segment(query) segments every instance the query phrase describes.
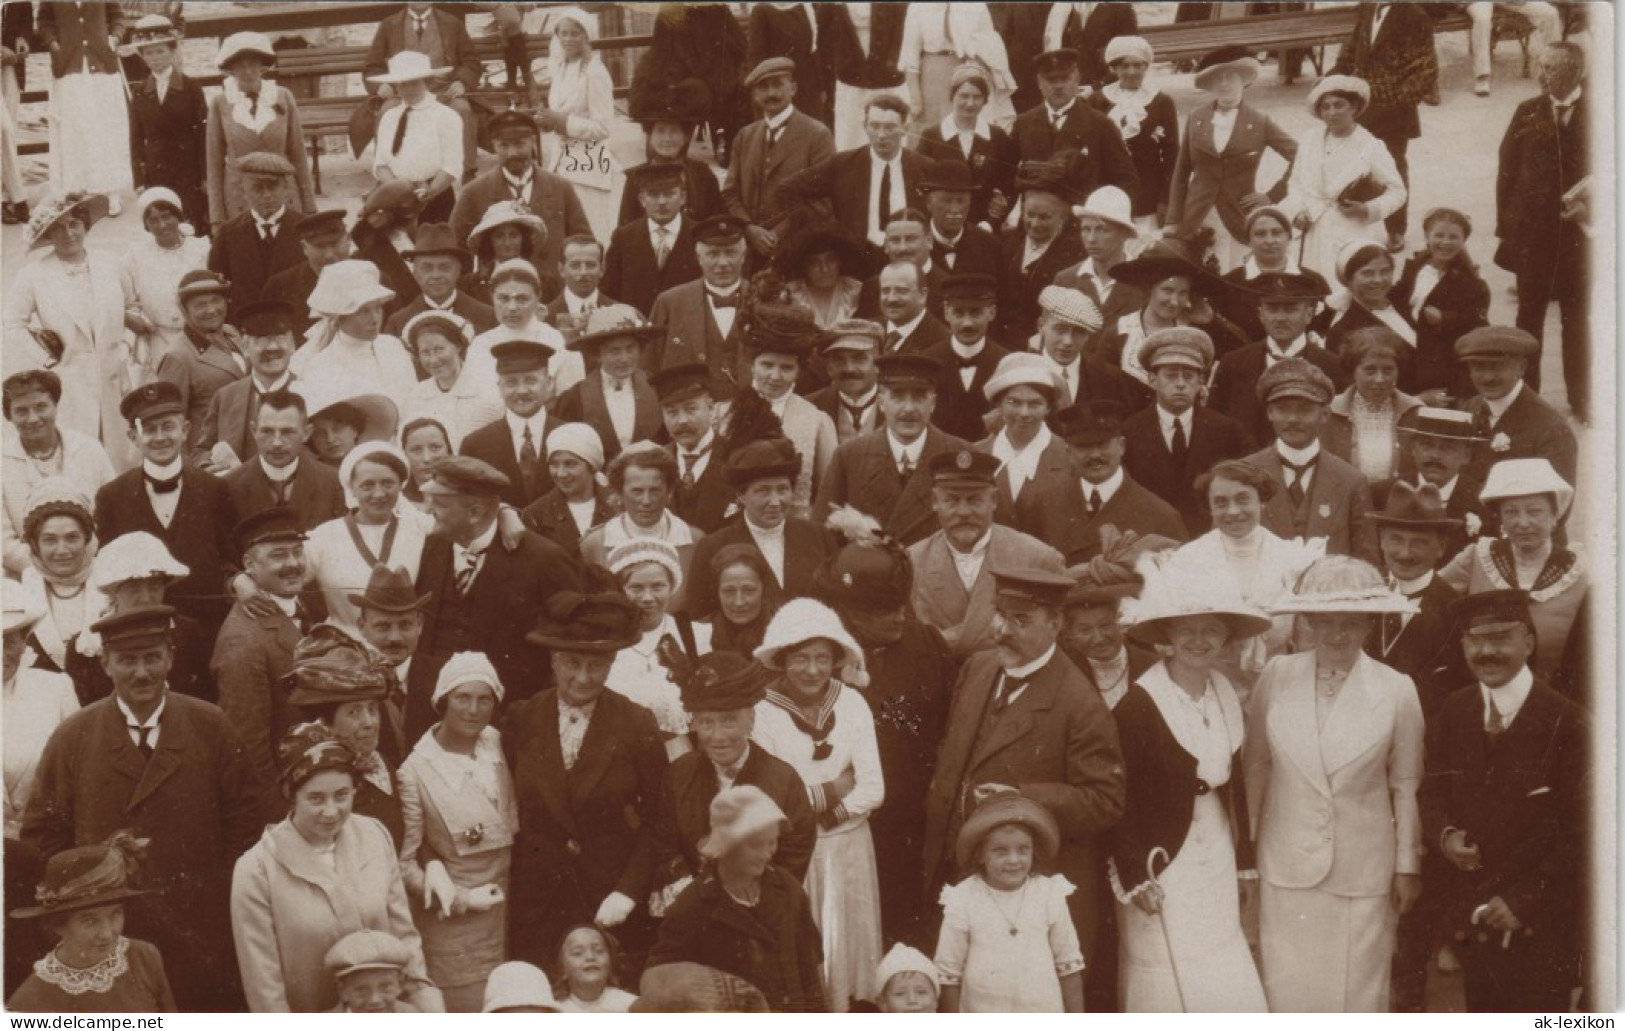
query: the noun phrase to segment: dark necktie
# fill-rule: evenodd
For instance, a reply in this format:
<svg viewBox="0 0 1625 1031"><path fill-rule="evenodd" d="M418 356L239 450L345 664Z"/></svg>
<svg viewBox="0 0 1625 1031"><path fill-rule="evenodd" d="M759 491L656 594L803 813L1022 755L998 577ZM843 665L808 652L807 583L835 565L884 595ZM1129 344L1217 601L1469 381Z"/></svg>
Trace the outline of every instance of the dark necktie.
<svg viewBox="0 0 1625 1031"><path fill-rule="evenodd" d="M470 549L465 551L462 567L457 570L455 580L456 588L460 595L466 596L471 587L478 569L480 558L483 552Z"/></svg>
<svg viewBox="0 0 1625 1031"><path fill-rule="evenodd" d="M655 248L655 253L657 268L663 270L666 264L671 249L669 228L665 226L658 226L655 230L657 240Z"/></svg>
<svg viewBox="0 0 1625 1031"><path fill-rule="evenodd" d="M1568 127L1574 108L1574 104L1556 104L1557 115L1557 119L1561 127Z"/></svg>
<svg viewBox="0 0 1625 1031"><path fill-rule="evenodd" d="M900 479L905 483L909 480L914 470L914 465L906 451L897 465Z"/></svg>
<svg viewBox="0 0 1625 1031"><path fill-rule="evenodd" d="M854 431L861 431L864 413L869 409L870 404L853 405L848 403L843 399L839 402L849 415Z"/></svg>
<svg viewBox="0 0 1625 1031"><path fill-rule="evenodd" d="M1066 114L1052 111L1050 118L1053 131L1059 133L1062 129L1066 119Z"/></svg>
<svg viewBox="0 0 1625 1031"><path fill-rule="evenodd" d="M766 136L766 143L763 153L763 165L764 171L773 159L774 151L785 130L785 123L775 127L769 127Z"/></svg>
<svg viewBox="0 0 1625 1031"><path fill-rule="evenodd" d="M538 495L538 490L540 473L538 452L528 423L524 429L522 444L519 456L527 496L533 499Z"/></svg>
<svg viewBox="0 0 1625 1031"><path fill-rule="evenodd" d="M1492 740L1502 734L1506 729L1505 721L1500 711L1491 697L1488 705L1486 733Z"/></svg>
<svg viewBox="0 0 1625 1031"><path fill-rule="evenodd" d="M1188 454L1188 442L1182 421L1176 418L1172 433L1172 442L1170 450L1173 463L1178 467L1183 468Z"/></svg>
<svg viewBox="0 0 1625 1031"><path fill-rule="evenodd" d="M127 724L128 729L137 734L138 738L136 746L144 759L150 760L154 752L154 748L150 741L150 735L155 728L146 727L134 724Z"/></svg>
<svg viewBox="0 0 1625 1031"><path fill-rule="evenodd" d="M421 17L413 15L412 20L413 45L421 46L426 26L427 16Z"/></svg>
<svg viewBox="0 0 1625 1031"><path fill-rule="evenodd" d="M883 167L879 188L880 195L877 207L878 213L878 228L884 232L892 217L891 199L892 191L891 164L887 163Z"/></svg>
<svg viewBox="0 0 1625 1031"><path fill-rule="evenodd" d="M271 481L271 487L275 497L275 506L284 506L288 504L291 495L292 475L283 479Z"/></svg>
<svg viewBox="0 0 1625 1031"><path fill-rule="evenodd" d="M681 484L686 489L691 489L695 486L696 480L694 473L694 469L697 464L710 450L711 444L695 452L678 452L682 467Z"/></svg>
<svg viewBox="0 0 1625 1031"><path fill-rule="evenodd" d="M1087 502L1088 510L1091 517L1098 515L1103 505L1103 501L1098 488L1091 488Z"/></svg>
<svg viewBox="0 0 1625 1031"><path fill-rule="evenodd" d="M737 308L738 304L738 291L725 296L707 290L707 294L713 307L717 309L724 308Z"/></svg>
<svg viewBox="0 0 1625 1031"><path fill-rule="evenodd" d="M244 94L250 103L250 116L253 117L257 116L257 107L260 96L259 90L254 92Z"/></svg>
<svg viewBox="0 0 1625 1031"><path fill-rule="evenodd" d="M1300 507L1306 495L1304 480L1306 475L1313 470L1318 460L1318 456L1300 465L1289 462L1283 458L1282 463L1284 468L1291 471L1293 475L1293 481L1287 488L1287 492L1295 508Z"/></svg>
<svg viewBox="0 0 1625 1031"><path fill-rule="evenodd" d="M1000 682L995 691L994 698L989 710L989 719L996 719L1008 707L1013 696L1026 685L1028 678L1015 677L1001 671L1000 676Z"/></svg>
<svg viewBox="0 0 1625 1031"><path fill-rule="evenodd" d="M527 177L517 182L504 176L504 180L506 183L513 201L523 203L525 188L530 185L531 177L527 175Z"/></svg>
<svg viewBox="0 0 1625 1031"><path fill-rule="evenodd" d="M884 353L890 354L895 352L900 344L903 337L895 328L887 331L884 340Z"/></svg>
<svg viewBox="0 0 1625 1031"><path fill-rule="evenodd" d="M181 477L179 473L168 479L161 480L153 477L149 474L143 472L144 479L153 492L159 494L170 494L179 488Z"/></svg>
<svg viewBox="0 0 1625 1031"><path fill-rule="evenodd" d="M401 108L401 114L394 135L390 152L392 156L399 154L406 134L411 108L403 104Z"/></svg>

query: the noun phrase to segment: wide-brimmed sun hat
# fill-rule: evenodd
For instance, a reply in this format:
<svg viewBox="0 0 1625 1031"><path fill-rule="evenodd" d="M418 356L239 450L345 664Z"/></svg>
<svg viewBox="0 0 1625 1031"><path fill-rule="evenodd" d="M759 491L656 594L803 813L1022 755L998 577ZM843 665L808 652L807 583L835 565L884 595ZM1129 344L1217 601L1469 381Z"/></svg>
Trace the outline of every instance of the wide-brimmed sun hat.
<svg viewBox="0 0 1625 1031"><path fill-rule="evenodd" d="M260 32L244 31L227 36L221 43L216 59L216 67L225 72L231 63L245 55L259 56L268 64L276 64L277 55L268 37Z"/></svg>
<svg viewBox="0 0 1625 1031"><path fill-rule="evenodd" d="M1252 637L1269 629L1272 624L1269 616L1243 597L1230 576L1182 576L1156 555L1141 556L1137 570L1145 582L1139 597L1124 600L1121 614L1131 638L1145 644L1169 644L1168 631L1175 620L1198 616L1214 616L1225 622L1231 640Z"/></svg>
<svg viewBox="0 0 1625 1031"><path fill-rule="evenodd" d="M831 641L841 652L834 664L837 669L843 666L864 663L863 652L842 623L839 615L826 604L811 598L793 598L785 603L773 617L765 630L762 644L754 651L755 658L767 669L783 670L782 656L786 652L819 639Z"/></svg>
<svg viewBox="0 0 1625 1031"><path fill-rule="evenodd" d="M118 903L150 893L128 887L148 840L135 838L129 831L118 831L106 843L72 848L59 852L48 860L43 879L35 891L35 905L13 910L9 915L14 919L30 919Z"/></svg>
<svg viewBox="0 0 1625 1031"><path fill-rule="evenodd" d="M1494 502L1514 498L1550 494L1554 495L1558 518L1567 515L1575 493L1573 488L1545 458L1504 459L1491 467L1479 495L1480 502Z"/></svg>
<svg viewBox="0 0 1625 1031"><path fill-rule="evenodd" d="M407 82L437 78L448 74L453 70L450 66L432 67L428 55L422 52L413 50L403 50L388 58L387 71L383 74L367 76L366 80L371 83L395 85Z"/></svg>
<svg viewBox="0 0 1625 1031"><path fill-rule="evenodd" d="M781 808L761 789L753 785L737 785L721 791L712 799L709 809L709 832L699 843L699 851L704 856L715 859L725 855L734 847L752 835L767 828L785 823L787 818Z"/></svg>
<svg viewBox="0 0 1625 1031"><path fill-rule="evenodd" d="M1344 555L1330 555L1316 560L1299 574L1290 593L1283 596L1269 609L1276 614L1413 614L1418 611L1418 604L1387 585L1375 567L1360 559Z"/></svg>
<svg viewBox="0 0 1625 1031"><path fill-rule="evenodd" d="M109 212L109 199L103 195L82 191L77 191L51 197L41 202L34 207L25 230L25 241L28 251L50 244L50 234L58 223L71 215L76 216L85 222L87 231Z"/></svg>
<svg viewBox="0 0 1625 1031"><path fill-rule="evenodd" d="M957 864L962 872L975 866L982 841L997 827L1014 824L1024 828L1033 836L1035 866L1045 866L1053 860L1059 849L1060 833L1054 817L1040 804L1012 790L996 793L984 799L964 821L956 841L955 851Z"/></svg>

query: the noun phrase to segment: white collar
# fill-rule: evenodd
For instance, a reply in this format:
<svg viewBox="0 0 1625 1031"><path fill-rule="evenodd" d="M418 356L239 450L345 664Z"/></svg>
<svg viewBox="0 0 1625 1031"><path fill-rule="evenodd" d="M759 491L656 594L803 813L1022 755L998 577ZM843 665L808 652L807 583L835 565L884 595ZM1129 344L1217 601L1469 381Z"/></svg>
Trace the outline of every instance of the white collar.
<svg viewBox="0 0 1625 1031"><path fill-rule="evenodd" d="M1120 464L1118 469L1106 480L1098 484L1092 483L1086 479L1081 479L1080 482L1086 501L1091 491L1098 491L1103 504L1111 500L1124 483L1125 474Z"/></svg>
<svg viewBox="0 0 1625 1031"><path fill-rule="evenodd" d="M529 187L533 181L535 172L535 164L528 166L526 172L522 178L517 178L508 172L505 167L500 169L502 176L510 185L522 188Z"/></svg>
<svg viewBox="0 0 1625 1031"><path fill-rule="evenodd" d="M1093 257L1087 257L1079 268L1081 272L1097 282L1111 285L1115 282L1106 271L1100 268Z"/></svg>
<svg viewBox="0 0 1625 1031"><path fill-rule="evenodd" d="M156 466L149 460L143 460L142 465L143 472L149 477L156 480L168 480L180 475L184 467L183 458L178 457L167 466Z"/></svg>
<svg viewBox="0 0 1625 1031"><path fill-rule="evenodd" d="M1065 373L1078 371L1081 367L1082 352L1071 362L1064 365L1046 353L1044 357L1050 361L1056 372L1069 382L1074 382L1074 377L1067 377Z"/></svg>
<svg viewBox="0 0 1625 1031"><path fill-rule="evenodd" d="M1553 96L1551 97L1552 103L1556 106L1569 106L1577 104L1581 98L1583 86L1578 84L1566 97L1560 98Z"/></svg>
<svg viewBox="0 0 1625 1031"><path fill-rule="evenodd" d="M1042 669L1054 656L1056 649L1056 645L1052 643L1040 656L1029 662L1013 668L1005 668L1003 671L1006 677L1017 678L1027 678Z"/></svg>
<svg viewBox="0 0 1625 1031"><path fill-rule="evenodd" d="M547 415L545 406L534 415L526 419L509 410L505 410L504 415L512 435L521 439L527 427L531 430L532 438L540 455L545 448L544 433Z"/></svg>
<svg viewBox="0 0 1625 1031"><path fill-rule="evenodd" d="M731 297L740 290L743 280L741 280L728 287L721 287L715 286L707 281L702 281L704 290L709 294L725 297Z"/></svg>
<svg viewBox="0 0 1625 1031"><path fill-rule="evenodd" d="M174 67L172 66L160 72L151 72L155 85L167 86L168 83L174 72Z"/></svg>
<svg viewBox="0 0 1625 1031"><path fill-rule="evenodd" d="M939 128L944 140L954 140L959 138L968 130L961 130L957 126L951 112L941 120ZM967 132L985 140L991 140L991 132L990 125L985 116L979 115L973 128Z"/></svg>
<svg viewBox="0 0 1625 1031"><path fill-rule="evenodd" d="M984 555L989 547L992 534L992 527L990 527L967 552L958 551L944 533L944 541L948 544L949 552L958 560L966 560Z"/></svg>
<svg viewBox="0 0 1625 1031"><path fill-rule="evenodd" d="M1177 415L1167 411L1158 403L1155 408L1161 428L1166 432L1172 432L1175 423L1182 423L1186 429L1188 438L1193 428L1193 418L1194 406Z"/></svg>
<svg viewBox="0 0 1625 1031"><path fill-rule="evenodd" d="M1273 338L1266 337L1265 344L1268 355L1278 358L1300 356L1307 349L1308 343L1307 333L1301 334L1283 349Z"/></svg>
<svg viewBox="0 0 1625 1031"><path fill-rule="evenodd" d="M590 305L596 308L599 304L599 293L596 288L588 297L579 297L572 291L567 288L563 292L566 308L571 314L578 314L586 307Z"/></svg>
<svg viewBox="0 0 1625 1031"><path fill-rule="evenodd" d="M1526 663L1509 682L1497 688L1491 689L1480 682L1479 686L1486 702L1492 701L1502 718L1504 725L1510 725L1527 699L1534 682L1532 673Z"/></svg>
<svg viewBox="0 0 1625 1031"><path fill-rule="evenodd" d="M282 613L290 618L295 618L298 607L298 597L286 597L267 591L262 591L277 607Z"/></svg>
<svg viewBox="0 0 1625 1031"><path fill-rule="evenodd" d="M955 354L964 359L973 359L982 353L986 345L986 336L972 345L961 344L956 338L950 338L951 347Z"/></svg>
<svg viewBox="0 0 1625 1031"><path fill-rule="evenodd" d="M262 385L259 380L257 374L251 371L252 387L262 394L272 393L288 388L293 378L291 371L285 369L283 374L270 385Z"/></svg>
<svg viewBox="0 0 1625 1031"><path fill-rule="evenodd" d="M887 323L888 329L895 331L903 338L911 336L921 323L928 311L923 310L909 321L902 324Z"/></svg>
<svg viewBox="0 0 1625 1031"><path fill-rule="evenodd" d="M458 298L458 292L455 287L448 298L445 302L436 302L425 293L421 295L426 309L442 311L452 311Z"/></svg>
<svg viewBox="0 0 1625 1031"><path fill-rule="evenodd" d="M871 146L869 150L871 162L871 167L876 170L888 167L892 168L896 173L901 173L901 159L902 149L890 161L880 158ZM898 184L894 184L895 190Z"/></svg>
<svg viewBox="0 0 1625 1031"><path fill-rule="evenodd" d="M1523 380L1519 379L1514 386L1502 399L1494 400L1485 397L1485 402L1493 417L1498 420L1521 395L1524 385Z"/></svg>
<svg viewBox="0 0 1625 1031"><path fill-rule="evenodd" d="M1442 501L1447 502L1449 501L1460 478L1459 473L1442 486L1437 487ZM1418 476L1418 481L1417 486L1419 487L1427 482L1424 477Z"/></svg>
<svg viewBox="0 0 1625 1031"><path fill-rule="evenodd" d="M273 466L260 454L259 461L265 475L274 483L281 483L292 479L297 473L299 465L299 458L296 454L295 460L281 470Z"/></svg>
<svg viewBox="0 0 1625 1031"><path fill-rule="evenodd" d="M440 102L433 91L429 91L417 103L409 105L404 105L404 107L416 112L421 112L427 110Z"/></svg>
<svg viewBox="0 0 1625 1031"><path fill-rule="evenodd" d="M272 228L276 227L284 217L287 209L285 204L267 217L263 217L250 209L251 215L259 227Z"/></svg>
<svg viewBox="0 0 1625 1031"><path fill-rule="evenodd" d="M1317 458L1321 453L1321 444L1318 438L1309 446L1301 449L1288 446L1278 438L1274 445L1278 455L1285 461L1296 466L1301 466Z"/></svg>
<svg viewBox="0 0 1625 1031"><path fill-rule="evenodd" d="M866 393L857 398L851 398L837 388L837 399L840 403L861 408L866 408L876 400L878 392L878 384L870 387Z"/></svg>
<svg viewBox="0 0 1625 1031"><path fill-rule="evenodd" d="M1076 98L1068 101L1066 105L1058 110L1050 107L1046 101L1044 105L1046 119L1052 123L1058 117L1065 118L1077 104Z"/></svg>
<svg viewBox="0 0 1625 1031"><path fill-rule="evenodd" d="M1239 110L1239 106L1230 108L1225 108L1215 103L1214 109L1211 116L1216 119L1234 120Z"/></svg>
<svg viewBox="0 0 1625 1031"><path fill-rule="evenodd" d="M1264 274L1254 255L1250 254L1244 262L1245 275L1248 280L1255 279ZM1288 255L1285 266L1280 271L1292 274L1297 274L1301 271L1296 262Z"/></svg>
<svg viewBox="0 0 1625 1031"><path fill-rule="evenodd" d="M899 461L906 456L910 463L917 465L926 440L927 433L923 431L913 442L905 444L896 436L891 427L886 430L887 439L894 461Z"/></svg>
<svg viewBox="0 0 1625 1031"><path fill-rule="evenodd" d="M950 239L939 232L933 222L930 228L931 233L934 243L942 245L949 248L955 248L965 236L965 231L963 227L957 235Z"/></svg>
<svg viewBox="0 0 1625 1031"><path fill-rule="evenodd" d="M646 219L651 238L663 229L670 233L673 240L680 234L682 227L682 214L680 210L677 215L669 222L663 225L658 224L652 219Z"/></svg>
<svg viewBox="0 0 1625 1031"><path fill-rule="evenodd" d="M764 123L769 132L784 127L793 115L795 111L793 104L789 104L785 108L779 115L771 118L764 117Z"/></svg>
<svg viewBox="0 0 1625 1031"><path fill-rule="evenodd" d="M454 548L459 554L469 552L482 555L490 546L496 537L498 526L494 519L491 525L466 546L454 543Z"/></svg>
<svg viewBox="0 0 1625 1031"><path fill-rule="evenodd" d="M760 527L753 523L748 517L742 517L743 523L751 535L758 539L782 539L785 534L785 523L781 522L777 527L771 528Z"/></svg>
<svg viewBox="0 0 1625 1031"><path fill-rule="evenodd" d="M160 719L167 705L167 688L164 696L160 701L158 705L145 721L137 719L133 712L119 696L115 693L113 697L117 706L123 714L127 727L138 727L142 729L149 729L159 726Z"/></svg>
<svg viewBox="0 0 1625 1031"><path fill-rule="evenodd" d="M1430 586L1434 578L1434 570L1428 569L1422 576L1409 580L1404 580L1394 577L1394 588L1407 597L1415 596Z"/></svg>
<svg viewBox="0 0 1625 1031"><path fill-rule="evenodd" d="M1026 446L1017 449L1008 435L1008 428L1001 429L995 437L992 452L1007 461L1014 457L1036 456L1045 450L1051 442L1053 435L1047 425L1041 423L1032 440Z"/></svg>
<svg viewBox="0 0 1625 1031"><path fill-rule="evenodd" d="M715 442L715 430L707 430L693 451L686 451L678 444L677 449L678 453L686 455L709 457L710 451Z"/></svg>

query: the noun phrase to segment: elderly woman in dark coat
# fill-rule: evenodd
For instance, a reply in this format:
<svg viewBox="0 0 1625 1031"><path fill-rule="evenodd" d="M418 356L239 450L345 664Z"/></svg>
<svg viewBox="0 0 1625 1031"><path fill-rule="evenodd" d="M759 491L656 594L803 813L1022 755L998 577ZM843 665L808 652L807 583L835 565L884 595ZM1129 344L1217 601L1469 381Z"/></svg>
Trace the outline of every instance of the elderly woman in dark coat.
<svg viewBox="0 0 1625 1031"><path fill-rule="evenodd" d="M742 978L761 990L774 1012L821 1012L825 1008L820 967L823 959L820 934L798 877L772 862L786 818L782 810L759 788L744 784L721 791L710 804L710 832L699 846L705 861L699 877L675 900L661 928L659 940L650 956L649 966L692 961Z"/></svg>
<svg viewBox="0 0 1625 1031"><path fill-rule="evenodd" d="M554 686L513 709L502 736L519 804L520 827L513 854L513 892L509 907L510 957L553 967L563 932L577 924L590 921L605 927L624 926L617 934L629 951L637 952L647 932L640 923L627 924L640 902L639 857L647 848L645 829L651 826L666 758L662 735L651 712L605 687L616 653L640 639L638 608L624 595L614 590L588 594L567 591L554 595L528 642L550 650Z"/></svg>
<svg viewBox="0 0 1625 1031"><path fill-rule="evenodd" d="M1469 216L1452 208L1433 208L1423 218L1427 247L1410 257L1389 296L1395 307L1409 315L1416 328L1414 390L1435 406L1445 403L1437 391L1458 398L1472 397L1473 389L1464 364L1455 361L1454 342L1468 331L1488 324L1489 289L1464 246L1473 229Z"/></svg>

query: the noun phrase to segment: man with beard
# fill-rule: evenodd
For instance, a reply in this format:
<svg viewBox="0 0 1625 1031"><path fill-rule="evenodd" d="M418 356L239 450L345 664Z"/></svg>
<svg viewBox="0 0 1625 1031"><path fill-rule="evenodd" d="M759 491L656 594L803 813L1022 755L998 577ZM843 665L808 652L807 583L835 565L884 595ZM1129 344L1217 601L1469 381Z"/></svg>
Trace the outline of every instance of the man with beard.
<svg viewBox="0 0 1625 1031"><path fill-rule="evenodd" d="M225 323L231 284L218 274L205 270L192 270L182 277L175 294L185 322L184 331L187 346L177 346L164 355L158 366L157 378L172 382L180 387L188 421L195 425L201 423L214 394L223 387L243 377L248 367L238 349L238 332Z"/></svg>
<svg viewBox="0 0 1625 1031"><path fill-rule="evenodd" d="M1425 774L1419 796L1426 842L1438 846L1444 860L1438 899L1443 931L1455 934L1463 970L1466 1008L1472 1012L1520 1012L1568 1009L1572 989L1580 983L1579 956L1584 945L1585 862L1591 774L1588 722L1585 712L1549 687L1528 668L1536 640L1526 592L1498 589L1466 596L1451 608L1473 683L1453 693L1428 723Z"/></svg>
<svg viewBox="0 0 1625 1031"><path fill-rule="evenodd" d="M994 589L991 569L1004 566L1040 569L1061 574L1065 569L1061 553L1036 538L993 522L998 493L996 478L1001 461L985 451L963 448L937 455L930 463L933 509L941 530L908 548L914 575L912 602L917 618L941 631L954 656L962 658L993 643Z"/></svg>
<svg viewBox="0 0 1625 1031"><path fill-rule="evenodd" d="M932 504L929 464L940 453L959 450L969 445L930 424L942 370L938 362L924 354L886 355L879 360L879 403L885 427L849 441L837 448L814 510L825 517L834 508L848 505L878 521L891 537L906 546L927 537L938 529Z"/></svg>
<svg viewBox="0 0 1625 1031"><path fill-rule="evenodd" d="M260 301L275 301L285 303L297 313L296 330L301 338L315 321L307 302L318 281L321 269L352 256L351 239L346 229L344 211L334 209L314 212L300 217L294 227L305 260L275 274L266 283L260 294Z"/></svg>
<svg viewBox="0 0 1625 1031"><path fill-rule="evenodd" d="M491 205L500 201L520 202L545 222L548 228L544 243L532 260L543 276L557 274L564 239L580 234L591 236L593 232L578 198L569 183L537 166L538 127L534 119L518 110L506 110L491 117L487 126L493 152L498 156L498 167L471 179L459 194L450 222L456 240L465 240Z"/></svg>
<svg viewBox="0 0 1625 1031"><path fill-rule="evenodd" d="M965 663L952 690L953 702L927 801L923 879L930 888L956 880L954 844L966 817L987 794L1012 789L1045 807L1055 819L1062 836L1053 869L1079 887L1067 902L1086 960L1093 962L1098 898L1094 889L1104 861L1098 840L1122 815L1126 785L1116 728L1102 696L1057 645L1065 599L1074 583L1064 572L994 566L995 592L991 647L978 651Z"/></svg>
<svg viewBox="0 0 1625 1031"><path fill-rule="evenodd" d="M830 416L836 427L838 441L842 444L880 428L884 421L878 402L878 352L885 332L879 324L862 319L843 319L830 327L823 351L826 371L831 381L829 385L809 395L807 400Z"/></svg>
<svg viewBox="0 0 1625 1031"><path fill-rule="evenodd" d="M311 433L304 396L290 390L279 390L260 396L252 419L258 459L238 466L221 479L231 497L236 523L269 509L284 507L291 509L300 528L307 531L346 512L344 492L335 471L305 452Z"/></svg>
<svg viewBox="0 0 1625 1031"><path fill-rule="evenodd" d="M957 271L942 282L943 312L951 333L950 339L923 352L937 361L943 369L938 388L939 402L932 417L936 425L948 433L972 441L986 434L985 417L991 405L983 390L1008 349L989 337L989 330L997 316L997 278L993 275Z"/></svg>
<svg viewBox="0 0 1625 1031"><path fill-rule="evenodd" d="M287 389L295 379L287 367L297 345L296 336L300 309L281 301L261 301L245 306L238 314L242 337L240 345L249 367L249 375L220 388L211 399L201 422L194 426L189 442L189 457L204 470L220 476L258 454L252 422L260 397Z"/></svg>

